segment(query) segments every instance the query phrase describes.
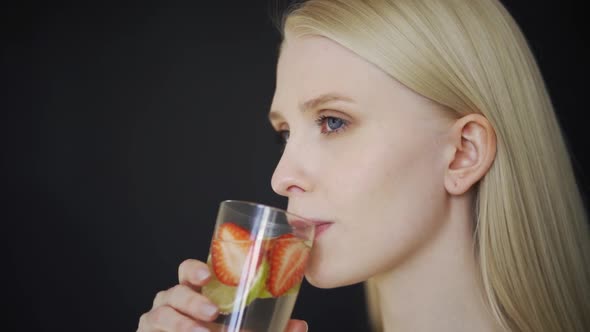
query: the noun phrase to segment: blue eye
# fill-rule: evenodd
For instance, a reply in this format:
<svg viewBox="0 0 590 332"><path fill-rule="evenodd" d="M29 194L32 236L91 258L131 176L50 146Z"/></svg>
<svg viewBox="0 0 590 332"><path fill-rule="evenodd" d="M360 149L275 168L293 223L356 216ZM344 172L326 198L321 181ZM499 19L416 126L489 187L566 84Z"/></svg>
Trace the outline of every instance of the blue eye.
<svg viewBox="0 0 590 332"><path fill-rule="evenodd" d="M327 126L331 131L340 129L343 125L344 124L342 119L330 117L330 118L327 119Z"/></svg>
<svg viewBox="0 0 590 332"><path fill-rule="evenodd" d="M321 127L321 132L324 134L328 134L339 131L344 130L349 123L345 120L340 118L329 116L325 116L321 115L316 121L317 125Z"/></svg>

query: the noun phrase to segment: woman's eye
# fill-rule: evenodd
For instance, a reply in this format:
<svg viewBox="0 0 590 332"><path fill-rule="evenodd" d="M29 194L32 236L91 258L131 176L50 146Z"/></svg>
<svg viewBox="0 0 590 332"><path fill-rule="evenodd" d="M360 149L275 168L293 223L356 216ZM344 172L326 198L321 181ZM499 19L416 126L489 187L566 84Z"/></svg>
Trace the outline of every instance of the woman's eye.
<svg viewBox="0 0 590 332"><path fill-rule="evenodd" d="M345 129L348 124L346 120L340 118L329 116L320 116L316 121L321 130L322 134L327 134L339 131Z"/></svg>

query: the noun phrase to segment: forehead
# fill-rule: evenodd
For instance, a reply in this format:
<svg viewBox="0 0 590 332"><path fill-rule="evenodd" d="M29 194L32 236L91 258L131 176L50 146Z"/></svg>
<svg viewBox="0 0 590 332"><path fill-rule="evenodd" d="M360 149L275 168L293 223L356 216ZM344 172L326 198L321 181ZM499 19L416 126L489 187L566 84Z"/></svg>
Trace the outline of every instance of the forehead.
<svg viewBox="0 0 590 332"><path fill-rule="evenodd" d="M416 93L398 81L376 66L350 50L327 38L318 36L297 37L287 34L282 49L278 63L276 88L271 107L271 111L281 113L295 108L300 108L306 101L324 95L337 95L344 96L351 100L364 110L377 109L423 109L429 111L425 114L431 117L431 108L439 108L440 105L421 95Z"/></svg>
<svg viewBox="0 0 590 332"><path fill-rule="evenodd" d="M295 68L302 68L299 66L311 66L318 70L329 71L336 69L343 65L352 65L354 68L366 65L366 61L348 49L333 41L325 37L313 35L297 37L289 34L287 34L282 46L281 55L279 59L279 66L284 69Z"/></svg>
<svg viewBox="0 0 590 332"><path fill-rule="evenodd" d="M288 35L283 45L277 68L277 89L275 93L275 100L282 100L290 97L307 98L319 93L336 92L354 97L363 93L368 86L387 81L391 84L392 79L376 67L351 51L331 40L323 37L315 36L296 37Z"/></svg>

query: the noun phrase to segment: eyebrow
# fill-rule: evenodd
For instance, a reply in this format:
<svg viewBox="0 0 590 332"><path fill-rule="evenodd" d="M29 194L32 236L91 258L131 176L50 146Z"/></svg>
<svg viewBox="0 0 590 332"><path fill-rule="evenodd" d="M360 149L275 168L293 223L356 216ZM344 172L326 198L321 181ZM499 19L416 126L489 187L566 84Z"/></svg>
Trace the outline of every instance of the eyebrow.
<svg viewBox="0 0 590 332"><path fill-rule="evenodd" d="M349 97L340 94L334 93L325 93L304 102L300 105L300 109L305 112L311 109L317 108L322 105L330 102L339 101L343 101L353 103L354 101ZM271 110L269 113L269 118L271 121L281 117L280 112L276 110Z"/></svg>

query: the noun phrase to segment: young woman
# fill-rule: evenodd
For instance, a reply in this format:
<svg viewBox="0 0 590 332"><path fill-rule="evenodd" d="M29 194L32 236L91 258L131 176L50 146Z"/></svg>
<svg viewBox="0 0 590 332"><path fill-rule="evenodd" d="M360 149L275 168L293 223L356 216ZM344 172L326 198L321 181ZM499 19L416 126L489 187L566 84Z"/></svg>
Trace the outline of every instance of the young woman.
<svg viewBox="0 0 590 332"><path fill-rule="evenodd" d="M587 219L573 173L568 152L537 65L519 28L498 0L309 0L291 10L284 21L284 35L277 70L277 85L269 117L274 128L286 141L285 150L271 181L274 191L289 198L289 210L322 223L322 231L315 244L305 278L314 286L330 288L366 281L369 307L377 331L590 331L590 255ZM215 318L216 310L197 290L209 280L206 264L189 259L180 265L179 285L157 295L152 310L141 317L138 331L187 331ZM292 320L289 331L307 330L304 322Z"/></svg>

